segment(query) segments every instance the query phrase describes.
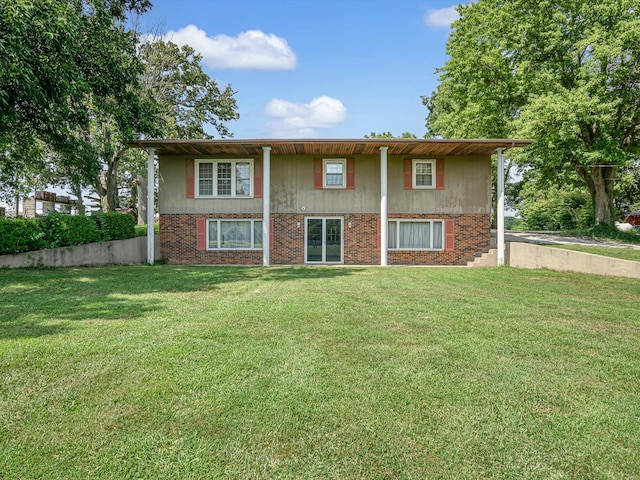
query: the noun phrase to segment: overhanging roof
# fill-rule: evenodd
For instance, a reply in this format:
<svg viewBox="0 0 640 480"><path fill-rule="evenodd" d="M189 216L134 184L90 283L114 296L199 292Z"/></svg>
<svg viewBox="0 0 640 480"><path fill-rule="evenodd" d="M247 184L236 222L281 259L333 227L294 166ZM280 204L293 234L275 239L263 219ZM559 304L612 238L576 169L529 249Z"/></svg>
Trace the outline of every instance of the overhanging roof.
<svg viewBox="0 0 640 480"><path fill-rule="evenodd" d="M142 140L129 143L130 146L145 149L154 148L157 155L188 155L192 156L225 155L236 157L248 156L253 157L262 155L262 147L271 147L271 155L329 155L333 156L378 155L382 146L388 147L388 155L431 156L476 155L491 155L499 148L507 149L517 147L526 147L534 141L519 139L361 139L217 139L214 140Z"/></svg>

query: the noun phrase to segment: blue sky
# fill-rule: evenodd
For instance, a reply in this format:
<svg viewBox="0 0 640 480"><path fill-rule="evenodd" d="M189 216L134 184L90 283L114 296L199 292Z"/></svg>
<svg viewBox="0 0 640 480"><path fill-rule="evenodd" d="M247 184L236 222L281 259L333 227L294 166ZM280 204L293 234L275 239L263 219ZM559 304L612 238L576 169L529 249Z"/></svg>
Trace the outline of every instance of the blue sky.
<svg viewBox="0 0 640 480"><path fill-rule="evenodd" d="M445 47L457 2L444 0L222 0L152 0L155 7L140 20L141 31L160 30L175 43L192 45L202 56L205 71L223 87L230 83L235 91L240 119L229 124L235 138L360 138L371 132L391 131L395 136L407 131L423 137L426 112L420 95L430 95L437 85L435 70L446 61Z"/></svg>

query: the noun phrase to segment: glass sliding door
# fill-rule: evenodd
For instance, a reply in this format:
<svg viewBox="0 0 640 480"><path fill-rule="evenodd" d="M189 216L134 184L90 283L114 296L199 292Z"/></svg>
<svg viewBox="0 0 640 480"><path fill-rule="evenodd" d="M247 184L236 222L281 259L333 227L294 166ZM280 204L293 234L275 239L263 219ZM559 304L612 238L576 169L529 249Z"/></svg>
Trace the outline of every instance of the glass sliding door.
<svg viewBox="0 0 640 480"><path fill-rule="evenodd" d="M343 259L343 218L331 218L307 217L306 223L305 262L310 263L342 263Z"/></svg>

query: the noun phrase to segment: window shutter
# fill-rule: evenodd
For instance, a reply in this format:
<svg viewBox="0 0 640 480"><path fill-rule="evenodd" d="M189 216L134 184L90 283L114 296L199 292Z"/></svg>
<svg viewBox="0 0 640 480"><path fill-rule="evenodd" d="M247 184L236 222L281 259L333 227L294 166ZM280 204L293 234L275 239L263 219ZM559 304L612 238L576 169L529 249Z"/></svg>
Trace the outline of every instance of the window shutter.
<svg viewBox="0 0 640 480"><path fill-rule="evenodd" d="M443 190L444 188L444 163L445 163L444 159L436 159L436 189L439 190Z"/></svg>
<svg viewBox="0 0 640 480"><path fill-rule="evenodd" d="M195 198L195 184L194 163L194 159L186 159L186 198Z"/></svg>
<svg viewBox="0 0 640 480"><path fill-rule="evenodd" d="M454 220L449 219L445 221L445 251L453 251L454 249L455 238L454 225Z"/></svg>
<svg viewBox="0 0 640 480"><path fill-rule="evenodd" d="M314 189L323 189L323 163L321 158L314 158Z"/></svg>
<svg viewBox="0 0 640 480"><path fill-rule="evenodd" d="M380 251L381 249L381 220L379 217L377 220L377 251Z"/></svg>
<svg viewBox="0 0 640 480"><path fill-rule="evenodd" d="M355 158L347 158L346 187L348 189L355 189Z"/></svg>
<svg viewBox="0 0 640 480"><path fill-rule="evenodd" d="M263 198L263 159L254 159L254 183L253 188L254 194L254 198Z"/></svg>
<svg viewBox="0 0 640 480"><path fill-rule="evenodd" d="M206 250L206 218L199 218L196 220L197 226L197 230L196 234L197 240L197 250L202 251Z"/></svg>
<svg viewBox="0 0 640 480"><path fill-rule="evenodd" d="M413 182L412 177L412 159L404 159L404 171L403 169L404 177L404 189L407 190L411 190Z"/></svg>
<svg viewBox="0 0 640 480"><path fill-rule="evenodd" d="M269 250L273 252L274 240L274 221L273 217L270 217L269 237Z"/></svg>

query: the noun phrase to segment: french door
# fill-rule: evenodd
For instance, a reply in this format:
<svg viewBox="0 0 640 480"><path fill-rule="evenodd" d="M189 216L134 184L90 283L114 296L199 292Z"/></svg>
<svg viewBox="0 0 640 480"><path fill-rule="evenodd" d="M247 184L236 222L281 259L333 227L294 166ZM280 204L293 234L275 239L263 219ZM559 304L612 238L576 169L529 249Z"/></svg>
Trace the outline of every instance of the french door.
<svg viewBox="0 0 640 480"><path fill-rule="evenodd" d="M305 263L343 263L343 218L329 217L307 217L305 220Z"/></svg>

